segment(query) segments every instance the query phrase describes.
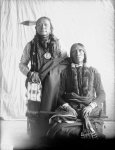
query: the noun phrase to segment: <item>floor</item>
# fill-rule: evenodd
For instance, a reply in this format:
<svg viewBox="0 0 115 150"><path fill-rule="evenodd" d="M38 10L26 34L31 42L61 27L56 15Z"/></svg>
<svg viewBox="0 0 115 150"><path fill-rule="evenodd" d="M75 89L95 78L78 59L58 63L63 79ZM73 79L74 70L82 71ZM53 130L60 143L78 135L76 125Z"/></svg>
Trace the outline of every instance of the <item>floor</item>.
<svg viewBox="0 0 115 150"><path fill-rule="evenodd" d="M16 121L12 120L1 120L0 124L1 126L1 132L0 130L1 134L0 133L1 137L1 150L15 150L30 149L33 145L33 143L29 137L27 133L27 121L25 120L14 120ZM107 139L110 139L115 137L115 122L110 121L106 121L104 124L104 134L105 134Z"/></svg>
<svg viewBox="0 0 115 150"><path fill-rule="evenodd" d="M5 149L10 148L9 150L11 149L12 150L12 147L23 149L21 148L28 148L30 147L32 143L30 141L29 137L27 133L27 129L25 128L27 128L26 121L24 120L20 121L1 121L1 148L4 148L0 150L7 150Z"/></svg>

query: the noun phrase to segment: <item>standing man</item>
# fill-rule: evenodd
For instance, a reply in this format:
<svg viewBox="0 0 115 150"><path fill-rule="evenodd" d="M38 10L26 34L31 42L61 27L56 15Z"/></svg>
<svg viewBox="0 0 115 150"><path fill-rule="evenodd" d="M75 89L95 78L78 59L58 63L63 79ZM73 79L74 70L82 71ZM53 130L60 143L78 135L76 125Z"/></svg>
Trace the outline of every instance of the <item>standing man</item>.
<svg viewBox="0 0 115 150"><path fill-rule="evenodd" d="M46 115L39 115L39 111L50 111L55 108L56 102L56 97L58 89L59 75L64 66L62 64L62 67L59 65L63 59L60 47L59 40L54 36L53 31L53 27L51 21L48 17L40 17L36 22L36 27L35 25L36 33L33 39L30 42L29 41L25 47L19 64L19 68L22 73L27 76L26 83L26 87L28 91L27 96L28 100L27 107L27 111L26 115L27 115L29 122L28 121L29 125L28 124L29 129L42 136L45 132L45 128L47 128L47 117L44 116ZM35 131L34 129L40 130L38 131L40 132ZM31 65L30 69L29 67L29 62ZM37 120L32 122L31 120ZM59 68L57 67L60 66Z"/></svg>

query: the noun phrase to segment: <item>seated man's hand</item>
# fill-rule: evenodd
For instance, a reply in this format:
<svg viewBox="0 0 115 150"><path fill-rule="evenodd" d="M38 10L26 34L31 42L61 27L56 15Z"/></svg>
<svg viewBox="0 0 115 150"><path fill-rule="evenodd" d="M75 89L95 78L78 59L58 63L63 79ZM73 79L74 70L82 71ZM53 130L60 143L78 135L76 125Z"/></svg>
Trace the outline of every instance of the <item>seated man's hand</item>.
<svg viewBox="0 0 115 150"><path fill-rule="evenodd" d="M83 114L82 114L84 118L89 116L92 111L96 106L97 108L97 103L95 102L91 102L88 106L83 109Z"/></svg>
<svg viewBox="0 0 115 150"><path fill-rule="evenodd" d="M76 113L75 109L73 109L68 103L67 105L63 105L64 109L70 114L75 115L73 116L77 116L77 111Z"/></svg>
<svg viewBox="0 0 115 150"><path fill-rule="evenodd" d="M93 109L90 105L85 107L84 106L83 113L84 114L82 114L84 118L88 117L92 111Z"/></svg>

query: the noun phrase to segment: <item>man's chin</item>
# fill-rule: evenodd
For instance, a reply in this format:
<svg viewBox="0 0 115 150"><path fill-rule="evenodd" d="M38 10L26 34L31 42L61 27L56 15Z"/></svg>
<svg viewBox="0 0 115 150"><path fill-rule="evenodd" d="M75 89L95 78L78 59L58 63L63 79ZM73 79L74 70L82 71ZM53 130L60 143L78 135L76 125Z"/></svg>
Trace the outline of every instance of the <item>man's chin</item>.
<svg viewBox="0 0 115 150"><path fill-rule="evenodd" d="M45 32L46 33L41 33L38 35L44 36L48 36L49 34Z"/></svg>
<svg viewBox="0 0 115 150"><path fill-rule="evenodd" d="M78 64L79 64L79 61L77 60L73 60L73 63Z"/></svg>

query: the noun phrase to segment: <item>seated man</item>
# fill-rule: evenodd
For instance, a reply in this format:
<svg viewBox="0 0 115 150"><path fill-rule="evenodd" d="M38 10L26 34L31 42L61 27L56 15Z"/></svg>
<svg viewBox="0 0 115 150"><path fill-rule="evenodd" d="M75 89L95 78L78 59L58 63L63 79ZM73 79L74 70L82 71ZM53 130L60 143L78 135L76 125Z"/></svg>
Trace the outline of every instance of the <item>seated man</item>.
<svg viewBox="0 0 115 150"><path fill-rule="evenodd" d="M48 136L53 137L63 137L61 136L68 137L76 137L85 139L102 138L104 137L102 130L103 124L103 120L100 118L102 113L102 104L105 100L105 94L101 80L101 79L100 75L96 69L92 67L88 67L86 64L87 60L87 57L84 45L80 43L76 43L72 45L70 52L69 64L68 67L63 70L60 77L60 87L59 94L58 107L56 110L56 114L51 117L49 121L50 121L51 127L48 132ZM79 119L82 123L81 125L79 121Z"/></svg>

